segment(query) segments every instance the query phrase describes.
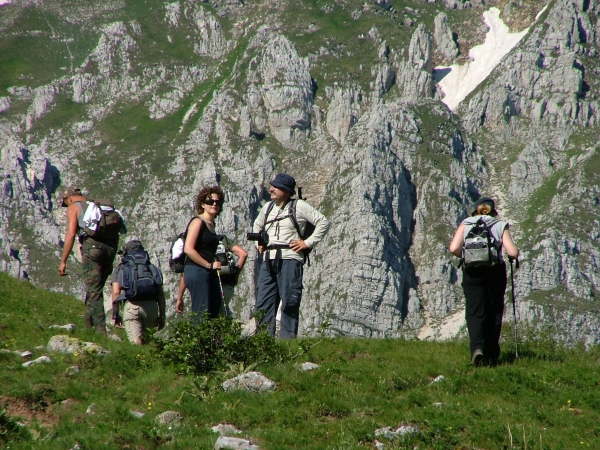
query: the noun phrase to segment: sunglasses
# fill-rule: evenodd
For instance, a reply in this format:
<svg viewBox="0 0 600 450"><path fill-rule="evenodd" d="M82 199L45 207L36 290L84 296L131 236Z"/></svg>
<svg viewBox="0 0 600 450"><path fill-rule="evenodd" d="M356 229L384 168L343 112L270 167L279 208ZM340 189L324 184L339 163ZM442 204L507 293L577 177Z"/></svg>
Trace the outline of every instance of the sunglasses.
<svg viewBox="0 0 600 450"><path fill-rule="evenodd" d="M203 202L203 204L210 205L214 205L222 207L224 200L222 199L214 200L216 199L208 198L210 199L205 199Z"/></svg>

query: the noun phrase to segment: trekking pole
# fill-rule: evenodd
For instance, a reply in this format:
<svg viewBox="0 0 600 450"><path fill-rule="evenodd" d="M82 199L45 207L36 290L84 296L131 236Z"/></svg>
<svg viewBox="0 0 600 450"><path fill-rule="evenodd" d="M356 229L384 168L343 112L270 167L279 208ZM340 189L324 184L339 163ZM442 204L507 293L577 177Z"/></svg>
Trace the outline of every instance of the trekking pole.
<svg viewBox="0 0 600 450"><path fill-rule="evenodd" d="M225 296L221 279L221 273L220 269L217 269L217 273L222 296L223 303L223 307L225 310L226 316L228 316L228 310L225 299Z"/></svg>
<svg viewBox="0 0 600 450"><path fill-rule="evenodd" d="M511 288L513 308L514 326L515 353L515 358L518 358L518 351L517 328L516 307L515 292L514 285L513 264L513 260L509 258L510 263L511 283ZM519 269L519 262L516 258L516 268Z"/></svg>

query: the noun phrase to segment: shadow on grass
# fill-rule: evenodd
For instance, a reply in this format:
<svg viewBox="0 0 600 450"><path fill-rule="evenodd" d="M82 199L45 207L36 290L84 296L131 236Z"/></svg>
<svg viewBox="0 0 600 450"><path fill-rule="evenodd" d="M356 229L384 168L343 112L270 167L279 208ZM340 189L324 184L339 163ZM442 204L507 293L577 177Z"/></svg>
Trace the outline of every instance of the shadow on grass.
<svg viewBox="0 0 600 450"><path fill-rule="evenodd" d="M518 350L518 357L515 351L503 353L498 361L498 365L508 365L513 364L518 360L524 359L549 362L565 362L565 355L554 350L524 348Z"/></svg>

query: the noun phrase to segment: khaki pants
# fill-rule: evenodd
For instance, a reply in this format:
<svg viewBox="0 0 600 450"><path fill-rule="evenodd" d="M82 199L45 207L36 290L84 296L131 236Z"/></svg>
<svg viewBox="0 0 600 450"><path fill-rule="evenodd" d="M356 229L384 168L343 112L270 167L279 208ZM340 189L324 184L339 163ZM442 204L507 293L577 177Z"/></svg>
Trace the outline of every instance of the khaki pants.
<svg viewBox="0 0 600 450"><path fill-rule="evenodd" d="M141 339L144 331L149 328L156 327L158 326L159 311L158 302L151 300L139 301L131 300L126 302L123 314L124 327L129 341L134 342L139 339Z"/></svg>
<svg viewBox="0 0 600 450"><path fill-rule="evenodd" d="M83 279L86 291L85 300L86 309L85 314L85 323L88 328L94 327L98 333L106 333L106 325L103 294L104 285L111 272L116 253L115 247L110 246L102 242L96 241L91 238L87 238L82 243L81 249L83 268Z"/></svg>

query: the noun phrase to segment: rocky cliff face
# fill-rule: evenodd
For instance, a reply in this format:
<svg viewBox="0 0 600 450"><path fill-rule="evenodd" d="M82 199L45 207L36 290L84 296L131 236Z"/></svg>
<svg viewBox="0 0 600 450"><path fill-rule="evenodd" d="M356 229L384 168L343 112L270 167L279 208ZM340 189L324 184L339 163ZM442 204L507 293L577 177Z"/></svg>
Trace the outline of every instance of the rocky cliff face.
<svg viewBox="0 0 600 450"><path fill-rule="evenodd" d="M357 336L415 336L439 338L460 334L463 300L460 285L461 273L446 249L456 226L481 194L495 196L524 256L515 280L520 320L556 329L556 335L570 342L598 343L599 236L598 73L599 28L596 3L555 0L533 21L544 5L540 3L527 22L504 2L406 2L408 6L387 2L240 2L236 1L112 2L92 7L83 2L60 8L59 2L14 2L1 8L0 27L0 129L1 169L0 250L3 270L53 289L82 292L74 259L69 264L74 274L66 281L55 276L65 219L55 194L59 186L78 182L93 195L110 197L124 207L132 234L141 237L165 268L169 241L191 217L194 193L203 185L219 183L228 194L218 227L251 251L232 309L244 321L251 316L258 255L244 237L267 195L268 182L279 170L294 174L311 202L332 220L331 232L312 254L312 265L306 268L301 333L310 334L328 321L330 333ZM434 64L460 60L463 49L481 43L482 11L498 5L510 26L531 26L526 36L453 112L444 105L434 79ZM166 273L171 302L176 291L176 276Z"/></svg>

